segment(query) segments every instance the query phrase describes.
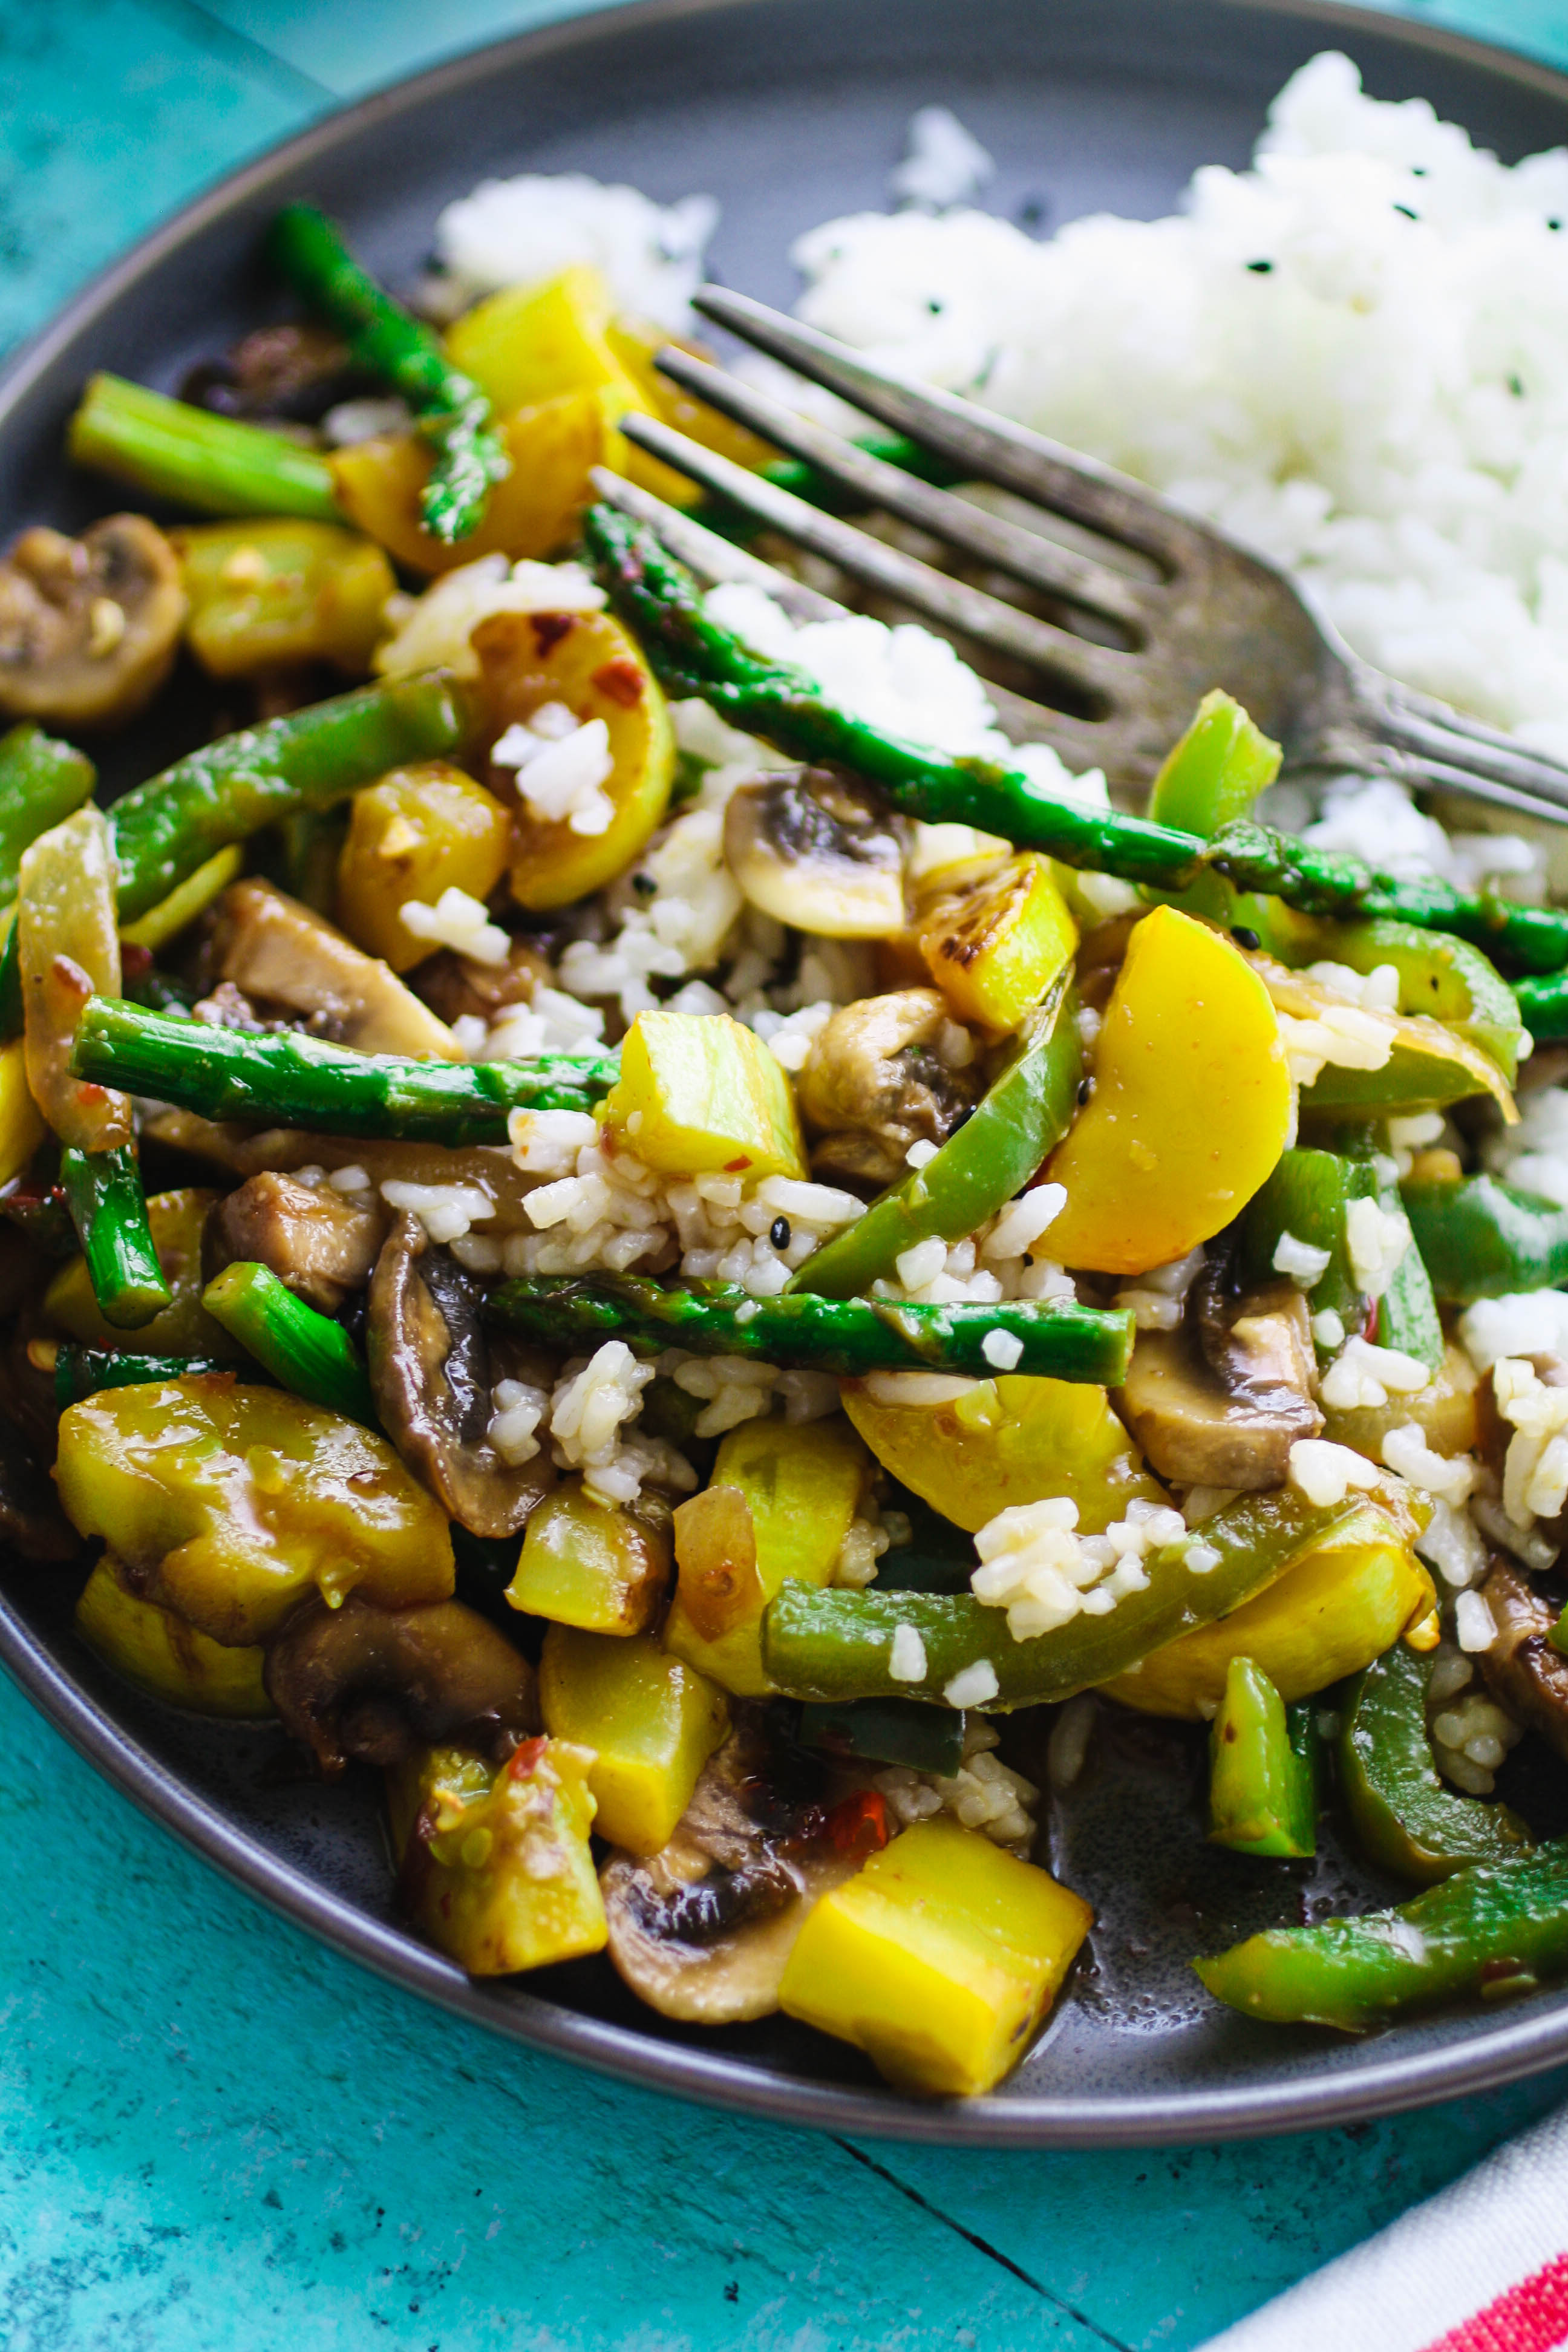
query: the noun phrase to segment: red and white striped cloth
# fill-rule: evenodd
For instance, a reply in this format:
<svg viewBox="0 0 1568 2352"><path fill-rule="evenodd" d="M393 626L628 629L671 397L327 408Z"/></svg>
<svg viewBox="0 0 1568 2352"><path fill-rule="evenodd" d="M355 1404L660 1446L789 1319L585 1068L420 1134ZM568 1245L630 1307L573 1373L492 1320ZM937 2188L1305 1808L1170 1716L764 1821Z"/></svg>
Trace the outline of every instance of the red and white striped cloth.
<svg viewBox="0 0 1568 2352"><path fill-rule="evenodd" d="M1501 2147L1453 2185L1211 2341L1204 2352L1558 2352L1568 2345L1568 2109Z"/></svg>

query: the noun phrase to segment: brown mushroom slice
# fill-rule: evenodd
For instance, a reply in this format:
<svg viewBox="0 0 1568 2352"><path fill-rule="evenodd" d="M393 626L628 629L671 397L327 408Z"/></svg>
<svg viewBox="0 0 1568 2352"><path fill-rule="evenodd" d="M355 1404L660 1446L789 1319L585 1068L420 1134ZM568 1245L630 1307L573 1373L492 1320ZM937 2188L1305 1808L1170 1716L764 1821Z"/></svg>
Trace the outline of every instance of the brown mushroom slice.
<svg viewBox="0 0 1568 2352"><path fill-rule="evenodd" d="M549 957L537 940L520 934L513 937L504 963L488 966L444 949L422 962L414 975L418 995L445 1023L477 1017L489 1023L510 1007L529 1003L539 984L551 984L553 977Z"/></svg>
<svg viewBox="0 0 1568 2352"><path fill-rule="evenodd" d="M457 1600L398 1611L384 1611L352 1594L337 1610L314 1601L295 1614L268 1648L264 1670L266 1688L287 1729L310 1749L323 1775L336 1777L352 1759L384 1768L396 1764L418 1747L453 1740L502 1762L519 1740L540 1728L533 1668L488 1621Z"/></svg>
<svg viewBox="0 0 1568 2352"><path fill-rule="evenodd" d="M268 884L248 880L234 884L225 894L212 948L216 972L252 1000L268 1003L310 1022L314 1033L364 1053L458 1060L464 1058L450 1031L381 960L368 956L310 909Z"/></svg>
<svg viewBox="0 0 1568 2352"><path fill-rule="evenodd" d="M129 719L142 709L165 678L174 658L187 606L178 561L163 534L142 516L122 513L98 522L77 541L42 525L21 533L0 565L0 714L77 728L112 726Z"/></svg>
<svg viewBox="0 0 1568 2352"><path fill-rule="evenodd" d="M1559 1755L1568 1761L1568 1659L1555 1648L1550 1637L1561 1612L1512 1563L1496 1556L1481 1592L1498 1629L1496 1641L1479 1658L1483 1677L1494 1699L1518 1722L1539 1734Z"/></svg>
<svg viewBox="0 0 1568 2352"><path fill-rule="evenodd" d="M554 1480L554 1467L542 1451L518 1466L508 1466L489 1442L487 1433L492 1415L492 1368L481 1318L483 1287L446 1249L431 1244L416 1219L405 1213L397 1219L377 1259L370 1290L366 1349L371 1382L384 1428L407 1465L456 1520L476 1536L496 1538L517 1533Z"/></svg>
<svg viewBox="0 0 1568 2352"><path fill-rule="evenodd" d="M814 1142L811 1157L814 1173L867 1187L884 1187L907 1174L907 1152L917 1140L941 1144L967 1116L978 1097L978 1073L973 1068L953 1072L939 1058L933 1044L950 1017L945 999L933 988L910 988L856 1002L836 1012L815 1038L797 1081L797 1102Z"/></svg>
<svg viewBox="0 0 1568 2352"><path fill-rule="evenodd" d="M824 767L802 767L769 773L737 788L727 804L723 836L726 863L748 902L784 924L824 937L879 940L900 929L904 920L902 847L889 818L874 795Z"/></svg>
<svg viewBox="0 0 1568 2352"><path fill-rule="evenodd" d="M823 1828L819 1808L780 1792L776 1779L780 1759L759 1709L745 1708L730 1737L705 1767L687 1811L668 1845L649 1859L613 1851L601 1871L611 1962L632 1990L665 2017L711 2026L752 2021L775 2011L784 1966L807 1914L819 1897L857 1873L864 1857L839 1853Z"/></svg>
<svg viewBox="0 0 1568 2352"><path fill-rule="evenodd" d="M385 1217L374 1192L353 1199L323 1183L310 1184L269 1170L254 1176L215 1205L208 1225L205 1259L209 1278L235 1261L263 1263L299 1296L328 1314L337 1314L346 1296L369 1283L385 1232Z"/></svg>
<svg viewBox="0 0 1568 2352"><path fill-rule="evenodd" d="M1313 1355L1306 1302L1293 1286L1280 1285L1252 1294L1226 1315L1206 1301L1204 1325L1193 1314L1178 1331L1140 1331L1118 1405L1155 1473L1172 1482L1259 1492L1281 1486L1289 1475L1290 1445L1321 1432L1324 1419L1312 1396Z"/></svg>

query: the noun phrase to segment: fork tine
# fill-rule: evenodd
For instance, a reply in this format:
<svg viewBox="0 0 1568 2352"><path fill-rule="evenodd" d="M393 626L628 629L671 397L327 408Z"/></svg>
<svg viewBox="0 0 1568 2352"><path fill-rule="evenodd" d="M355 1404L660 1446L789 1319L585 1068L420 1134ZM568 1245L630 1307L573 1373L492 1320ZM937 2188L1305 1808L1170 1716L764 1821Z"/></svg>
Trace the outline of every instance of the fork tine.
<svg viewBox="0 0 1568 2352"><path fill-rule="evenodd" d="M676 433L653 418L633 413L622 418L622 430L635 444L763 524L976 644L1032 667L1042 677L1079 703L1105 708L1124 691L1135 657L1084 640L933 569L811 506L807 502Z"/></svg>
<svg viewBox="0 0 1568 2352"><path fill-rule="evenodd" d="M1179 570L1194 547L1194 527L1153 493L1103 466L951 393L906 383L872 366L848 346L731 289L706 284L691 299L705 316L918 443L952 461L971 478L984 478L1152 558L1170 572Z"/></svg>
<svg viewBox="0 0 1568 2352"><path fill-rule="evenodd" d="M653 530L668 551L688 565L704 585L733 581L760 587L798 624L851 618L848 609L746 551L647 491L605 467L595 467L589 476L596 496ZM1105 757L1104 729L1047 709L988 679L984 688L1002 730L1014 744L1048 743L1072 766L1080 771L1095 766Z"/></svg>
<svg viewBox="0 0 1568 2352"><path fill-rule="evenodd" d="M676 347L664 347L655 357L659 371L697 397L808 463L857 495L866 506L889 511L985 563L1111 620L1142 638L1149 614L1145 594L1126 577L916 478L792 411L784 403Z"/></svg>

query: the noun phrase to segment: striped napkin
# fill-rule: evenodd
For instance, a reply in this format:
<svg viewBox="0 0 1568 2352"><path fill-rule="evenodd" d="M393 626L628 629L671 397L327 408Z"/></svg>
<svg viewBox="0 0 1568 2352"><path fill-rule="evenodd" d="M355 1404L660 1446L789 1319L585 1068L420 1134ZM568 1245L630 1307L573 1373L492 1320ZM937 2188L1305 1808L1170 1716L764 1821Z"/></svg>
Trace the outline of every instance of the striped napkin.
<svg viewBox="0 0 1568 2352"><path fill-rule="evenodd" d="M1456 2183L1211 2341L1206 2352L1556 2352L1568 2345L1568 2108L1495 2152Z"/></svg>

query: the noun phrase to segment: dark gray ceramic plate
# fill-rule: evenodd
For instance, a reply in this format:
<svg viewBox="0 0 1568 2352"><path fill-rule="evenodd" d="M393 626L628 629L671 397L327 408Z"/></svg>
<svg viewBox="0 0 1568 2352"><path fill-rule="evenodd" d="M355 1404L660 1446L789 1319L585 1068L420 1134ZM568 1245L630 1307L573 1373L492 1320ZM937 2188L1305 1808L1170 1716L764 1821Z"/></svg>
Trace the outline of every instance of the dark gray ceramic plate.
<svg viewBox="0 0 1568 2352"><path fill-rule="evenodd" d="M273 299L253 269L258 230L280 201L310 194L345 220L361 252L395 281L417 266L439 205L490 172L584 170L668 199L707 190L723 202L712 264L725 280L776 302L792 295L786 248L796 233L838 212L879 205L912 109L950 102L999 160L993 205L1052 226L1097 207L1145 217L1166 211L1195 165L1246 163L1269 100L1290 71L1324 45L1350 49L1380 98L1425 97L1510 159L1568 138L1568 80L1473 44L1343 9L1242 0L731 0L653 1L525 37L426 75L330 121L224 184L101 278L13 367L0 390L0 536L36 519L73 523L103 509L105 491L63 468L61 430L85 374L103 366L164 386L261 316ZM1098 1906L1093 1958L1030 2059L996 2095L963 2105L920 2105L892 2095L850 2052L782 2020L702 2038L665 2024L629 1998L605 1962L584 1963L519 1984L474 1984L399 1927L369 1779L328 1790L292 1775L275 1735L213 1728L141 1698L99 1667L72 1635L68 1594L47 1571L9 1570L0 1597L0 1658L65 1735L128 1794L254 1893L384 1976L504 2032L670 2091L835 2129L946 2140L1046 2145L1205 2140L1357 2118L1493 2084L1568 2057L1568 1990L1496 2013L1447 2017L1359 2044L1253 2026L1209 2004L1185 1965L1190 1955L1323 1900L1383 1901L1392 1892L1355 1863L1329 1853L1298 1883L1202 1845L1191 1740L1154 1727L1128 1726L1107 1742L1058 1834L1058 1862ZM145 739L118 754L149 773L161 749Z"/></svg>

